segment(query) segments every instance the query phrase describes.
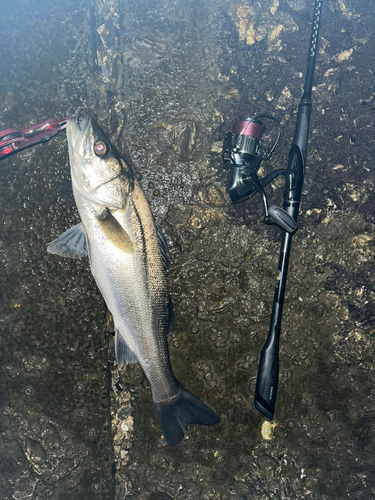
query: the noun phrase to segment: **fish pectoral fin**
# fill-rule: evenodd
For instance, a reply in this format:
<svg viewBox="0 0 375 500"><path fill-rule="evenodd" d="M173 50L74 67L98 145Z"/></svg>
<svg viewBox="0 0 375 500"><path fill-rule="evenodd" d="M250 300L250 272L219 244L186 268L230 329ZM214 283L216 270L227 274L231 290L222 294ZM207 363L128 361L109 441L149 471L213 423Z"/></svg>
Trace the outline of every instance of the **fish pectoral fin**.
<svg viewBox="0 0 375 500"><path fill-rule="evenodd" d="M118 221L111 213L111 212L107 209L97 216L97 220L99 225L108 241L109 241L117 248L127 254L133 254L135 250L134 246L129 236L125 230Z"/></svg>
<svg viewBox="0 0 375 500"><path fill-rule="evenodd" d="M88 249L86 237L82 224L80 223L61 234L58 238L54 240L47 246L47 252L68 258L80 258L88 256Z"/></svg>
<svg viewBox="0 0 375 500"><path fill-rule="evenodd" d="M129 364L139 362L136 356L133 352L128 346L117 328L115 328L115 351L118 367L121 368L124 363Z"/></svg>

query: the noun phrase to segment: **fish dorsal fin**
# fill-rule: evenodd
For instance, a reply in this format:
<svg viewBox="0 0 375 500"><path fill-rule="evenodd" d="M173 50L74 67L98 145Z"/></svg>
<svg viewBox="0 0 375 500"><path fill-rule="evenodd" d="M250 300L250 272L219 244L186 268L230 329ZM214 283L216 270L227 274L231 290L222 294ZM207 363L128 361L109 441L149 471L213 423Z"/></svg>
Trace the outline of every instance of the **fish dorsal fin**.
<svg viewBox="0 0 375 500"><path fill-rule="evenodd" d="M171 255L164 237L160 229L155 221L154 222L155 226L159 245L161 253L163 264L165 270L168 270L170 262L170 259Z"/></svg>
<svg viewBox="0 0 375 500"><path fill-rule="evenodd" d="M117 328L115 328L115 351L118 367L121 368L124 363L128 364L131 363L136 363L138 360L136 356L126 343Z"/></svg>
<svg viewBox="0 0 375 500"><path fill-rule="evenodd" d="M165 271L167 271L169 267L171 255L169 250L165 239L159 227L155 221L154 221L160 250L163 264ZM169 318L168 327L165 334L167 335L172 332L174 325L174 316L173 305L171 297L169 297Z"/></svg>
<svg viewBox="0 0 375 500"><path fill-rule="evenodd" d="M174 314L173 305L171 297L169 297L169 317L168 328L166 332L166 336L172 332L174 327Z"/></svg>
<svg viewBox="0 0 375 500"><path fill-rule="evenodd" d="M88 256L88 249L86 236L81 222L66 231L48 245L47 250L49 253L68 258L80 258Z"/></svg>

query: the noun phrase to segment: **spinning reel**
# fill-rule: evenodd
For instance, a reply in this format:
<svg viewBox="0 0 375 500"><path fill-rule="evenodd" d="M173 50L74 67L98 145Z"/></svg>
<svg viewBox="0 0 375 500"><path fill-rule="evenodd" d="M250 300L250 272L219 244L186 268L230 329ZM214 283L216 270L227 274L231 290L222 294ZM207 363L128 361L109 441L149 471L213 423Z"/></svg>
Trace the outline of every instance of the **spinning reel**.
<svg viewBox="0 0 375 500"><path fill-rule="evenodd" d="M265 216L264 220L265 224L276 224L288 233L294 233L296 229L296 221L283 209L273 205L269 207L266 193L264 187L280 175L287 176L289 173L287 169L278 169L259 180L258 173L262 160L270 159L278 143L280 136L280 123L276 118L266 115L259 115L252 118L241 118L233 124L232 131L225 134L222 153L222 160L225 168L231 168L231 182L229 193L232 203L238 203L250 197L258 191L261 195L263 203ZM264 150L262 142L262 135L265 129L264 123L259 119L263 118L275 122L278 127L277 137L272 147L268 152Z"/></svg>

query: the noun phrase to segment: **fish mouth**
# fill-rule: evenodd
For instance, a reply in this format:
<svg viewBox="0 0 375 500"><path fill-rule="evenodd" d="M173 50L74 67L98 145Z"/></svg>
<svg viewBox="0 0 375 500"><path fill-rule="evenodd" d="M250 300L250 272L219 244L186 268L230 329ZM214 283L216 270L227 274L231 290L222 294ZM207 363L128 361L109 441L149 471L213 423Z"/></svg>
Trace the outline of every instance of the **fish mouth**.
<svg viewBox="0 0 375 500"><path fill-rule="evenodd" d="M69 150L70 155L75 155L84 156L88 153L89 147L89 141L88 141L90 130L92 130L92 117L90 114L86 114L79 124L78 117L68 120L66 129L68 142Z"/></svg>
<svg viewBox="0 0 375 500"><path fill-rule="evenodd" d="M123 192L115 185L110 185L121 173L121 165L115 157L111 162L111 155L101 158L96 155L94 151L94 145L96 141L102 138L106 140L104 133L98 124L94 113L89 113L84 116L80 123L77 118L68 119L66 128L69 150L69 159L71 176L73 187L80 195L94 203L116 210L123 209L126 205L126 198Z"/></svg>

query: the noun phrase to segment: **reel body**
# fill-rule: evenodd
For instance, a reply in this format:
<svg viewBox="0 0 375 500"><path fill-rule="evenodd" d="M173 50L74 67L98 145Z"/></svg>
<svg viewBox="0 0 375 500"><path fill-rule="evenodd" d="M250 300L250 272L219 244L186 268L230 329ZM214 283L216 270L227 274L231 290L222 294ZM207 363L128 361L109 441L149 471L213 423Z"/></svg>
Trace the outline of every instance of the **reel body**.
<svg viewBox="0 0 375 500"><path fill-rule="evenodd" d="M263 159L269 160L280 138L280 123L276 118L266 115L259 115L253 118L241 118L233 124L232 131L225 134L222 153L222 161L225 167L231 169L231 181L229 193L232 203L238 203L252 196L257 192L261 195L265 214L264 223L269 224L276 224L287 232L292 233L296 231L296 222L284 209L274 206L269 206L266 193L264 187L279 175L287 175L288 171L284 169L277 169L262 179L258 178L258 172ZM262 135L265 129L264 123L259 119L273 120L278 126L278 135L272 147L268 152L264 150L262 142Z"/></svg>

